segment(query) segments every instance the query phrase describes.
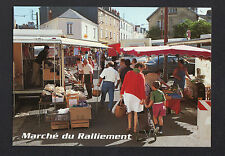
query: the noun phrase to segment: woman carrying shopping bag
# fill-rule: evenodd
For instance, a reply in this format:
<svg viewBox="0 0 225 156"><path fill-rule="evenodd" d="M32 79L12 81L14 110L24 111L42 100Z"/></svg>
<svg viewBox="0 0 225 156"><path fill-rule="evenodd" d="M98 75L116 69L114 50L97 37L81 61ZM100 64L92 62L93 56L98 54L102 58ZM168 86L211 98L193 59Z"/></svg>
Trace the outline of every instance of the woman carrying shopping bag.
<svg viewBox="0 0 225 156"><path fill-rule="evenodd" d="M134 112L134 128L133 130L135 134L137 132L138 114L136 113L141 112L142 112L144 108L145 98L146 100L145 87L145 82L144 75L142 72L145 67L146 66L142 63L137 63L134 68L134 69L126 73L123 84L121 89L120 96L121 99L124 98L124 102L127 108L128 118L128 125L127 132L129 133L131 132L132 112Z"/></svg>

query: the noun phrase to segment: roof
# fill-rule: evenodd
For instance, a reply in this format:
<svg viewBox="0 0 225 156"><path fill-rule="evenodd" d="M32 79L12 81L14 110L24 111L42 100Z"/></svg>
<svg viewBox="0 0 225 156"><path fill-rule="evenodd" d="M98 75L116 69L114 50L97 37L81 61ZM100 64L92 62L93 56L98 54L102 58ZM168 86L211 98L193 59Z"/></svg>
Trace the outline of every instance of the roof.
<svg viewBox="0 0 225 156"><path fill-rule="evenodd" d="M96 25L96 24L88 19L81 15L77 12L71 9L68 9L68 10L59 16L57 17L60 18L64 18L77 19L81 19L87 21L88 21L93 24Z"/></svg>
<svg viewBox="0 0 225 156"><path fill-rule="evenodd" d="M148 21L150 17L151 18L160 8L159 6L149 17L148 16L146 20Z"/></svg>

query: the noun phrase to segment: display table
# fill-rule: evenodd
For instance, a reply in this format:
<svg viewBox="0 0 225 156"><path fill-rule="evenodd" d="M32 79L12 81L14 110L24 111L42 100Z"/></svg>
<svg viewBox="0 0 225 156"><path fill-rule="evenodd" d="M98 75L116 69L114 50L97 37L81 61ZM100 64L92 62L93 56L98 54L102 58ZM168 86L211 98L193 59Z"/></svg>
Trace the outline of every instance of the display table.
<svg viewBox="0 0 225 156"><path fill-rule="evenodd" d="M181 96L178 94L174 92L166 90L162 91L164 92L166 99L166 107L171 109L171 110L175 111L176 114L179 114L181 110L180 106L180 102Z"/></svg>
<svg viewBox="0 0 225 156"><path fill-rule="evenodd" d="M180 107L180 99L168 99L170 100L166 100L166 107L172 109L170 110L174 110L176 114L179 114L181 110Z"/></svg>

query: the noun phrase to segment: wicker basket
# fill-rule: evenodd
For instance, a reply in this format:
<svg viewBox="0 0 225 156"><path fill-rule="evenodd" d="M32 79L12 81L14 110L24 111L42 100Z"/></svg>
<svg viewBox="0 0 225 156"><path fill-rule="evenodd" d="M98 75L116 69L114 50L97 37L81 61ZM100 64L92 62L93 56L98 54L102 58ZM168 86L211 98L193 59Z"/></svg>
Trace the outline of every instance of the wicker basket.
<svg viewBox="0 0 225 156"><path fill-rule="evenodd" d="M95 89L93 89L92 94L93 96L98 97L101 95L101 90Z"/></svg>

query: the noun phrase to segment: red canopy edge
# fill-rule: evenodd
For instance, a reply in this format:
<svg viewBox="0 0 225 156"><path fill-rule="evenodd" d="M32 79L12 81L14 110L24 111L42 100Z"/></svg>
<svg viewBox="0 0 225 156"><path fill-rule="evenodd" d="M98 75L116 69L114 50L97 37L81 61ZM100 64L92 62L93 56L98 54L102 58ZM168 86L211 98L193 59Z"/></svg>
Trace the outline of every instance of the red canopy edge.
<svg viewBox="0 0 225 156"><path fill-rule="evenodd" d="M120 45L121 47L120 43L116 43L116 44L107 45L110 47L112 47L108 49L108 55L111 56L117 56L117 52L118 53L120 54L121 53L120 50Z"/></svg>
<svg viewBox="0 0 225 156"><path fill-rule="evenodd" d="M138 56L142 56L147 55L145 56L158 55L175 55L180 54L178 55L183 55L191 57L197 57L201 58L210 59L211 57L211 52L207 51L208 50L204 51L200 51L203 49L199 48L199 51L193 50L185 50L177 49L173 49L173 46L172 46L167 49L160 50L148 51L139 52L133 49L134 50L125 51L122 47L121 50L124 54L126 54Z"/></svg>

